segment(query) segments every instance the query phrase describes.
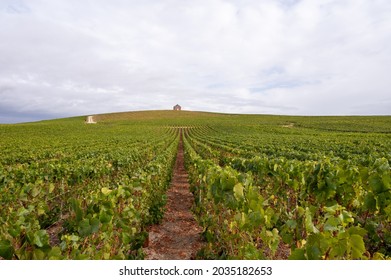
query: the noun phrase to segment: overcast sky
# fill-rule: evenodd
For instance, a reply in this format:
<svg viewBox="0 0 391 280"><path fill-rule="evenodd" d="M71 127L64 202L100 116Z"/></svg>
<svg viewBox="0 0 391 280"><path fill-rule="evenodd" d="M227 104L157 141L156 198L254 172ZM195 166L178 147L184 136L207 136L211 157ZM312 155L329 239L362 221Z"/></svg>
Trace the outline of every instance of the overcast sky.
<svg viewBox="0 0 391 280"><path fill-rule="evenodd" d="M193 0L62 0L0 0L0 123L19 122L109 112L141 110L170 109L177 103L187 110L244 113L303 115L391 115L391 0Z"/></svg>

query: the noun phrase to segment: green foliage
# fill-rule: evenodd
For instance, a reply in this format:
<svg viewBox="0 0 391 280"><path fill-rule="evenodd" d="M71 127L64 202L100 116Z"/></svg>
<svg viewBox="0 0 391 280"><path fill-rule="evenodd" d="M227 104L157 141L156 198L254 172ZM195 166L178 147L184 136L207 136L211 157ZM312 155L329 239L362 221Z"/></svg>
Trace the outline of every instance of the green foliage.
<svg viewBox="0 0 391 280"><path fill-rule="evenodd" d="M165 194L170 180L179 139L177 129L158 126L148 126L133 124L125 126L121 123L117 123L88 126L77 118L69 122L65 120L0 127L0 134L4 134L0 144L5 149L0 152L0 201L2 206L0 210L1 223L0 228L0 257L7 259L139 259L144 257L140 244L145 235L145 226L159 221L162 216L165 200Z"/></svg>
<svg viewBox="0 0 391 280"><path fill-rule="evenodd" d="M185 158L195 199L194 211L202 227L207 244L199 254L202 258L221 259L386 259L391 257L391 134L390 117L308 117L216 114L195 112L147 111L101 115L96 116L97 125L85 125L83 117L14 125L0 125L0 257L6 259L142 259L144 255L142 249L146 236L146 227L161 220L179 139L179 131L184 132Z"/></svg>
<svg viewBox="0 0 391 280"><path fill-rule="evenodd" d="M13 246L9 240L1 240L0 243L0 256L5 259L12 259L14 252Z"/></svg>
<svg viewBox="0 0 391 280"><path fill-rule="evenodd" d="M254 125L237 119L231 123L216 122L208 127L198 127L190 130L186 135L185 143L188 169L196 198L196 212L205 231L208 243L202 253L207 256L223 255L227 258L268 258L311 259L376 259L389 258L391 254L390 232L391 228L390 165L391 156L390 126L383 122L387 117L379 118L379 127L364 126L361 130L359 123L369 123L370 118L305 118L287 117L289 125L276 125L276 120L281 117L264 116L265 121ZM249 120L257 120L256 116L248 116Z"/></svg>

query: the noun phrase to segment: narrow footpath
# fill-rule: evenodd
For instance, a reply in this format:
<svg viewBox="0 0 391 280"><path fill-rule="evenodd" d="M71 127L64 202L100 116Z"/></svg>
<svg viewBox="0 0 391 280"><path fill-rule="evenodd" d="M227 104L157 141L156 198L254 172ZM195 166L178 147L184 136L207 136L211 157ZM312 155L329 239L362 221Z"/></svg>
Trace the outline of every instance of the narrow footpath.
<svg viewBox="0 0 391 280"><path fill-rule="evenodd" d="M189 189L188 174L184 167L184 154L182 136L181 134L173 176L170 187L167 193L167 202L164 217L160 224L152 226L149 231L149 244L147 248L143 248L146 255L145 259L150 260L189 260L195 258L196 254L203 244L200 237L202 230L197 223L193 216L191 209L194 199L192 194Z"/></svg>

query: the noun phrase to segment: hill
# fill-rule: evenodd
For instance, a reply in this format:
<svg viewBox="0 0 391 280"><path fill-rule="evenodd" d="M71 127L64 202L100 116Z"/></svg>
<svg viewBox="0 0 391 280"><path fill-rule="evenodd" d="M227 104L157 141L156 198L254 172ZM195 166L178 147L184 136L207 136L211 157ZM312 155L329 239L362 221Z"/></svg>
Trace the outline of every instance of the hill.
<svg viewBox="0 0 391 280"><path fill-rule="evenodd" d="M318 117L228 114L182 111L140 111L94 115L95 124L85 124L85 116L11 125L0 125L0 204L4 206L0 208L0 259L144 259L150 228L162 221L168 196L171 203L169 209L176 209L176 199L166 193L172 181L175 159L185 164L180 178L189 178L188 183L180 182L192 191L195 198L192 206L206 243L196 255L202 259L391 259L391 124L391 116L360 116Z"/></svg>
<svg viewBox="0 0 391 280"><path fill-rule="evenodd" d="M277 115L247 114L239 114L219 113L188 111L158 110L151 110L149 111L135 111L98 114L94 115L94 119L102 124L124 123L131 124L143 124L176 126L197 125L210 125L214 123L224 123L242 126L240 125L251 126L255 125L270 126L280 126L288 128L309 128L317 130L330 131L353 132L368 132L391 133L391 116L299 116ZM38 126L43 124L64 125L80 124L84 122L86 116L77 116L76 117L48 120L28 123L16 124L16 126ZM0 124L0 126L14 126L8 125Z"/></svg>
<svg viewBox="0 0 391 280"><path fill-rule="evenodd" d="M107 123L118 121L124 121L134 123L144 123L162 125L176 125L180 126L193 125L211 125L215 123L226 123L231 125L246 126L251 125L276 126L309 128L318 130L331 131L356 132L370 132L391 133L391 116L295 116L273 115L251 114L240 114L218 113L187 111L156 110L158 111L141 111L114 113L96 115L95 119L100 122Z"/></svg>

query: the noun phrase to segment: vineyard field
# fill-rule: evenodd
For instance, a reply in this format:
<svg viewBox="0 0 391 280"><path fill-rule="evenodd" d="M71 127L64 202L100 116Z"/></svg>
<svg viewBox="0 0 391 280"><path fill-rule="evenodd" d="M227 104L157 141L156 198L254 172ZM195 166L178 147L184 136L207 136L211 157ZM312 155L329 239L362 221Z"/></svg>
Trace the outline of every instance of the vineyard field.
<svg viewBox="0 0 391 280"><path fill-rule="evenodd" d="M86 124L82 117L0 126L0 259L144 259L143 247L148 237L148 226L159 223L163 217L167 191L171 180L179 142L183 142L186 169L189 175L190 189L194 196L193 212L203 231L204 246L196 256L203 259L391 259L391 116L306 117L302 116L248 115L182 111L141 111L95 115L96 124Z"/></svg>

